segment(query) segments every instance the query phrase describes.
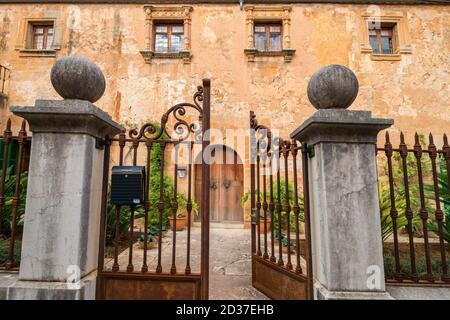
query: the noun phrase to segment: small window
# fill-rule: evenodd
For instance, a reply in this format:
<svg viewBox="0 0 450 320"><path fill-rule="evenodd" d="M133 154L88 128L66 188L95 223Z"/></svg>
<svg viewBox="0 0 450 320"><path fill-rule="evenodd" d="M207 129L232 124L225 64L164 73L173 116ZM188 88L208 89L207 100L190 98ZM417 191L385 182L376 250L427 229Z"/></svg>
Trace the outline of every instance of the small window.
<svg viewBox="0 0 450 320"><path fill-rule="evenodd" d="M393 26L382 26L379 28L373 28L369 29L369 41L372 48L372 52L375 54L393 54L395 51L394 28Z"/></svg>
<svg viewBox="0 0 450 320"><path fill-rule="evenodd" d="M155 45L154 45L156 53L177 53L183 50L184 46L184 29L183 24L156 24L155 27Z"/></svg>
<svg viewBox="0 0 450 320"><path fill-rule="evenodd" d="M254 29L254 42L255 48L259 51L282 51L281 38L281 31L282 29L280 24L255 24Z"/></svg>
<svg viewBox="0 0 450 320"><path fill-rule="evenodd" d="M49 25L33 25L35 24L31 25L32 29L31 49L43 50L46 50L51 48L53 42L54 30L53 24Z"/></svg>

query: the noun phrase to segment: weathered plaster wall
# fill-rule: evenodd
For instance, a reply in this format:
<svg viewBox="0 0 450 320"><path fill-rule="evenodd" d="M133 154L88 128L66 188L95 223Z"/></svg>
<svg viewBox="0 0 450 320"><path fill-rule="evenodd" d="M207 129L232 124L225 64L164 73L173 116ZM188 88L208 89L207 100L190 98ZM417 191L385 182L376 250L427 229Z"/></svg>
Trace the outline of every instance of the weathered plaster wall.
<svg viewBox="0 0 450 320"><path fill-rule="evenodd" d="M315 111L306 98L306 88L310 76L323 65L337 63L349 66L357 75L360 82L360 93L352 108L370 110L375 116L395 118L394 130L404 130L408 135L416 131L440 134L448 130L450 122L450 6L380 6L382 14L402 13L406 17L413 54L403 54L400 61L372 61L369 54L360 52L361 35L364 25L361 15L367 11L368 5L297 4L292 6L291 21L291 47L297 50L291 63L285 63L282 57L270 57L254 63L248 62L244 52L246 37L245 11L240 11L238 5L195 5L192 14L192 62L186 65L180 60L156 60L147 65L138 51L144 49L145 35L143 5L124 5L2 4L0 8L0 63L12 68L9 105L32 105L35 99L59 98L50 83L49 73L55 58L24 58L15 49L20 20L27 17L40 17L55 11L61 21L61 48L56 58L70 54L81 54L95 61L104 72L107 80L106 94L96 104L113 115L114 119L125 125L140 124L151 119L156 120L174 103L190 99L201 79L207 77L212 79L212 126L224 132L228 129L247 129L249 110L254 110L260 122L270 125L286 135ZM2 128L8 115L7 109L1 109L0 128ZM245 190L249 184L249 171L247 166L245 174ZM239 154L244 160L248 155Z"/></svg>

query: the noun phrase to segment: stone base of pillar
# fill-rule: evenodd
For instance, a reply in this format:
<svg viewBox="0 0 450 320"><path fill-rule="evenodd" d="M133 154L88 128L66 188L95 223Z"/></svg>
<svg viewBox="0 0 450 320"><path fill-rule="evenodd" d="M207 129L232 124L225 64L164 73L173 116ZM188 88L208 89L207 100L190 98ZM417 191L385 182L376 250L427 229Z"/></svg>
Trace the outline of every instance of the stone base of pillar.
<svg viewBox="0 0 450 320"><path fill-rule="evenodd" d="M314 300L392 300L393 298L388 292L366 291L367 292L361 291L330 291L318 282L314 283Z"/></svg>
<svg viewBox="0 0 450 320"><path fill-rule="evenodd" d="M2 273L0 276L0 300L95 300L96 288L96 274L92 273L82 278L79 283L72 284L64 282L25 281L19 280L18 274L10 273Z"/></svg>

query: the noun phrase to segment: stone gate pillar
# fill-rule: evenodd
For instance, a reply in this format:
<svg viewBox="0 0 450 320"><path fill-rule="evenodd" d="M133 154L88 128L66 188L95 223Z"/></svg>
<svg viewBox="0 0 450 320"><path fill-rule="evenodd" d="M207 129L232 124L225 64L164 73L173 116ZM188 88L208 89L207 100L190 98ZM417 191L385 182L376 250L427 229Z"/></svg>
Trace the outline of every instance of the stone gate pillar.
<svg viewBox="0 0 450 320"><path fill-rule="evenodd" d="M331 65L321 69L313 75L308 86L308 97L312 104L319 110L292 133L291 137L303 143L307 143L309 150L309 182L314 293L315 299L389 299L389 295L385 290L380 217L378 195L376 158L376 140L378 132L393 125L393 120L372 118L370 111L354 111L346 110L356 98L358 91L358 82L352 71L340 65Z"/></svg>
<svg viewBox="0 0 450 320"><path fill-rule="evenodd" d="M102 191L102 179L104 151L101 147L101 139L118 133L123 129L109 115L92 104L103 95L105 88L105 79L99 68L93 63L82 57L70 56L60 60L52 67L51 78L54 88L65 100L37 100L34 107L11 107L13 113L26 119L33 134L29 173L19 279L7 288L7 299L94 299L97 262Z"/></svg>

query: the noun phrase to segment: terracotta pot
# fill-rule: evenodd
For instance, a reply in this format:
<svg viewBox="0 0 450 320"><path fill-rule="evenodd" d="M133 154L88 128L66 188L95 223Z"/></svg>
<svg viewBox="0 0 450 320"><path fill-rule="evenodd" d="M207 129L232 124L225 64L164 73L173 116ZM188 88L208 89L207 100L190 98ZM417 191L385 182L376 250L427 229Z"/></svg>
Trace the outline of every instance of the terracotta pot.
<svg viewBox="0 0 450 320"><path fill-rule="evenodd" d="M264 234L265 232L265 224L264 219L260 219L260 234ZM266 225L267 223L267 233L270 234L271 230L271 220L267 220Z"/></svg>
<svg viewBox="0 0 450 320"><path fill-rule="evenodd" d="M176 231L181 231L185 229L187 222L187 217L185 216L178 216L176 219ZM174 221L173 217L169 217L169 225L171 230L173 231Z"/></svg>

